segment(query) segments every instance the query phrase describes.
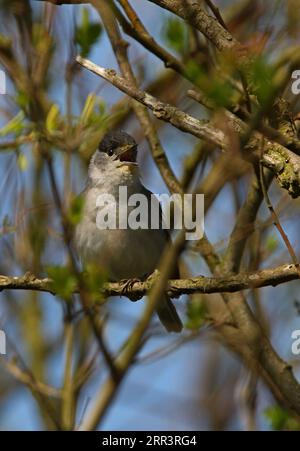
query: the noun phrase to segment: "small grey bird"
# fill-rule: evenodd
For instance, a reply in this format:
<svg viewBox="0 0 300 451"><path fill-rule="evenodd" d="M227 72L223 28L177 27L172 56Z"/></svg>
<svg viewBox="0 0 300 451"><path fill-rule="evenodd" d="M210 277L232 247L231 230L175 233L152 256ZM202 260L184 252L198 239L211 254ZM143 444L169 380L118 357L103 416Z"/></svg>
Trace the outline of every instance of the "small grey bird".
<svg viewBox="0 0 300 451"><path fill-rule="evenodd" d="M136 160L137 152L137 145L134 139L127 133L121 131L109 133L102 140L97 151L92 156L89 167L87 184L83 193L84 203L82 218L75 231L75 246L80 257L85 264L91 262L105 268L110 276L111 280L117 280L137 278L142 279L148 276L156 269L165 246L170 239L168 232L164 228L154 229L99 229L96 222L98 208L96 204L98 196L102 194L111 194L119 203L119 186L127 186L128 197L133 194L140 193L146 196L150 206L151 193L141 184L138 167ZM182 324L174 306L166 295L161 301L157 309L157 314L167 331L180 332L182 328ZM130 212L130 207L128 207L128 215ZM177 278L177 273L172 276Z"/></svg>

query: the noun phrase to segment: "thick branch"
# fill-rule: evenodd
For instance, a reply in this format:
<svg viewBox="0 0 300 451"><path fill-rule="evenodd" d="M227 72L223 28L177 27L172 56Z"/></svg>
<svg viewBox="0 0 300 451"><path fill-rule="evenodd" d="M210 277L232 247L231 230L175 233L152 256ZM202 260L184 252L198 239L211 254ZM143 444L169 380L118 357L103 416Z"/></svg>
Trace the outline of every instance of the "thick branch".
<svg viewBox="0 0 300 451"><path fill-rule="evenodd" d="M238 49L240 45L236 39L218 22L218 20L208 14L203 7L200 2L187 0L148 0L151 2L156 4L161 7L170 11L182 18L201 32L215 45L217 49L221 51Z"/></svg>
<svg viewBox="0 0 300 451"><path fill-rule="evenodd" d="M249 273L240 273L236 275L229 275L225 277L205 277L201 276L187 279L173 279L168 281L168 293L173 297L177 297L183 294L206 293L204 294L231 292L236 292L246 289L270 286L274 286L294 280L299 278L296 266L288 263L277 267ZM55 296L55 292L51 278L40 278L28 273L21 277L0 276L0 291L5 289L32 290L52 293ZM133 282L124 294L124 283L114 282L105 284L101 291L106 296L119 296L123 295L132 299L142 298L154 283L150 279L143 282Z"/></svg>

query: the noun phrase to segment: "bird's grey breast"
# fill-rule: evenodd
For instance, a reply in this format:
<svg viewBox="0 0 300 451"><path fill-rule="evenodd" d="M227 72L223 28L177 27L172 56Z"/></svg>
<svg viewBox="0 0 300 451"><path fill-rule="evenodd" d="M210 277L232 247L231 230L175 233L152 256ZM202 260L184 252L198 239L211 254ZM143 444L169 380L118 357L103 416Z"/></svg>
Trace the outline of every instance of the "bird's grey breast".
<svg viewBox="0 0 300 451"><path fill-rule="evenodd" d="M118 182L111 180L108 176L106 183L94 186L88 186L84 193L84 209L82 219L76 229L75 241L78 252L84 262L92 262L105 268L112 279L117 279L137 277L142 277L151 273L156 268L164 248L168 239L166 231L161 229L133 229L129 227L125 229L100 229L97 223L97 211L98 213L97 200L101 194L109 194L115 197L117 209L116 212L118 218L119 198L119 186L127 186L127 199L133 194L143 194L146 198L148 202L148 217L150 221L151 194L141 183L138 177L131 177L123 174ZM134 208L133 206L128 206L128 216ZM109 208L116 208L112 203Z"/></svg>

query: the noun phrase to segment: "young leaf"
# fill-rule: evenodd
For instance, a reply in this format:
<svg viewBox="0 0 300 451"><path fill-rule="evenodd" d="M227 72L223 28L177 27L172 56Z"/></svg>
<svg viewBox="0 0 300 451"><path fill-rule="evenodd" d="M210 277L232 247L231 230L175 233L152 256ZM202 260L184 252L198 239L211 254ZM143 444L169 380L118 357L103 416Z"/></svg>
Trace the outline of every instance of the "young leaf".
<svg viewBox="0 0 300 451"><path fill-rule="evenodd" d="M168 45L178 53L183 53L186 47L186 31L184 23L180 20L176 18L168 18L164 27L163 32L164 37Z"/></svg>
<svg viewBox="0 0 300 451"><path fill-rule="evenodd" d="M51 266L47 268L47 272L49 276L52 280L52 288L62 299L66 300L70 300L71 296L74 291L76 287L76 279L74 275L70 271L67 267L57 266Z"/></svg>
<svg viewBox="0 0 300 451"><path fill-rule="evenodd" d="M46 120L46 128L49 133L53 132L57 127L58 126L59 108L57 104L52 104L51 108L49 110Z"/></svg>
<svg viewBox="0 0 300 451"><path fill-rule="evenodd" d="M272 91L273 87L273 80L274 72L272 68L268 63L265 58L261 56L253 60L252 64L250 65L248 74L249 80L252 85L252 90L257 96L259 102L263 105L267 102Z"/></svg>
<svg viewBox="0 0 300 451"><path fill-rule="evenodd" d="M279 406L275 405L267 408L264 413L271 426L273 430L278 431L286 430L293 431L300 431L300 423L294 418L285 410Z"/></svg>
<svg viewBox="0 0 300 451"><path fill-rule="evenodd" d="M103 268L96 264L89 264L85 267L84 278L84 282L86 287L93 302L98 302L102 300L103 296L100 291L104 283L107 282L107 276L106 272Z"/></svg>
<svg viewBox="0 0 300 451"><path fill-rule="evenodd" d="M187 308L187 315L188 321L187 319L186 327L190 329L195 330L199 329L203 324L205 320L206 313L206 309L201 297L196 296L192 298L192 300L188 303Z"/></svg>
<svg viewBox="0 0 300 451"><path fill-rule="evenodd" d="M13 133L17 135L21 133L24 128L24 114L21 110L17 115L12 118L5 126L0 129L0 136L5 136L9 134Z"/></svg>
<svg viewBox="0 0 300 451"><path fill-rule="evenodd" d="M89 94L87 97L85 104L82 111L80 119L83 124L86 124L90 118L93 112L95 105L96 99L96 95L94 94Z"/></svg>
<svg viewBox="0 0 300 451"><path fill-rule="evenodd" d="M81 24L75 28L75 32L74 39L75 43L80 47L80 53L82 57L87 57L90 52L92 47L97 41L102 31L102 27L100 23L90 22L89 17L89 12L87 8L83 8L82 15Z"/></svg>
<svg viewBox="0 0 300 451"><path fill-rule="evenodd" d="M68 217L70 221L74 226L78 224L79 223L82 216L82 214L84 203L84 198L81 196L75 196L71 201Z"/></svg>
<svg viewBox="0 0 300 451"><path fill-rule="evenodd" d="M17 163L21 171L26 171L28 167L28 160L25 154L20 152L17 158Z"/></svg>

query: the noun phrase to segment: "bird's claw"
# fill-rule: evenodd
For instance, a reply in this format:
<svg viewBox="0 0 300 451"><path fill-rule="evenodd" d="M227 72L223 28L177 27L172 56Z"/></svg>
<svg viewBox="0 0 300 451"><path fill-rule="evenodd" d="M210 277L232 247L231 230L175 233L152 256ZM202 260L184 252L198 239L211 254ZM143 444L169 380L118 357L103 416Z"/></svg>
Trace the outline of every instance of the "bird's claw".
<svg viewBox="0 0 300 451"><path fill-rule="evenodd" d="M121 291L121 295L123 295L129 297L130 300L134 302L138 301L141 297L140 295L133 295L135 294L131 292L131 290L134 284L138 282L141 282L141 280L137 278L134 278L130 279L123 279L119 282L122 286Z"/></svg>

